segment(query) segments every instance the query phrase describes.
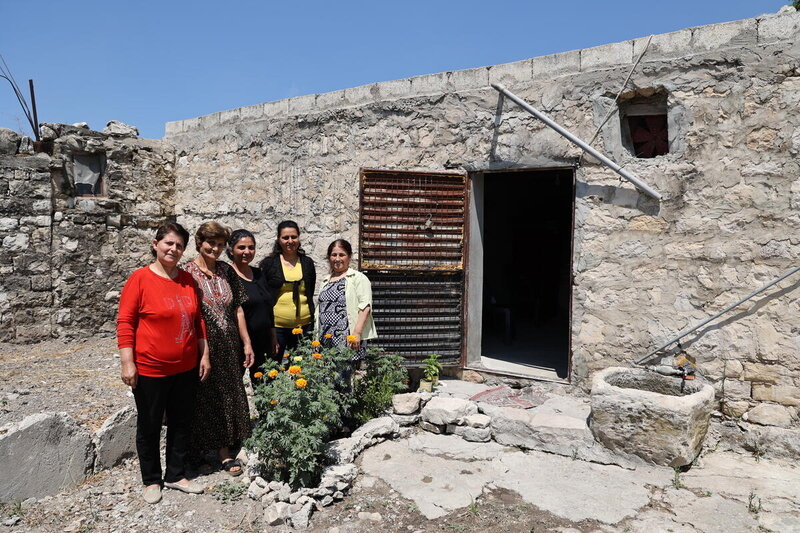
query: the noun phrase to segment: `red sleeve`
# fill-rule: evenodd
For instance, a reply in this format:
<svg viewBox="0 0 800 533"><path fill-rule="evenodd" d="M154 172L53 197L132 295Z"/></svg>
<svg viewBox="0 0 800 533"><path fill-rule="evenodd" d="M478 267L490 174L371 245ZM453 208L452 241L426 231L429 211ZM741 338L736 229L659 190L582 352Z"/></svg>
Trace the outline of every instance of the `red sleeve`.
<svg viewBox="0 0 800 533"><path fill-rule="evenodd" d="M135 333L138 321L140 298L140 278L135 271L125 284L120 297L117 324L118 349L135 347Z"/></svg>

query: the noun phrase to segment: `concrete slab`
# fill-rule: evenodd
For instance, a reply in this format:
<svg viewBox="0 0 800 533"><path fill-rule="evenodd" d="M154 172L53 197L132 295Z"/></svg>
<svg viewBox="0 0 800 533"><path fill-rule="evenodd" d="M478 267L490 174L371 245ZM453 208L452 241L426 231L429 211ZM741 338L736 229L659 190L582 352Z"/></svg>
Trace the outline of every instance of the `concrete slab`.
<svg viewBox="0 0 800 533"><path fill-rule="evenodd" d="M408 445L412 451L428 455L467 461L480 460L490 460L497 457L501 454L510 453L515 450L492 441L483 443L469 442L456 435L439 435L428 432L422 432L409 438Z"/></svg>
<svg viewBox="0 0 800 533"><path fill-rule="evenodd" d="M671 488L665 491L664 500L672 509L676 521L687 524L704 533L729 533L734 531L740 533L755 532L759 530L759 525L753 514L749 512L746 504L716 495L712 495L708 497L699 497L685 489L678 490Z"/></svg>
<svg viewBox="0 0 800 533"><path fill-rule="evenodd" d="M449 379L445 378L440 380L436 390L439 396L448 397L453 397L463 399L468 399L493 387L487 385L463 381L455 379Z"/></svg>

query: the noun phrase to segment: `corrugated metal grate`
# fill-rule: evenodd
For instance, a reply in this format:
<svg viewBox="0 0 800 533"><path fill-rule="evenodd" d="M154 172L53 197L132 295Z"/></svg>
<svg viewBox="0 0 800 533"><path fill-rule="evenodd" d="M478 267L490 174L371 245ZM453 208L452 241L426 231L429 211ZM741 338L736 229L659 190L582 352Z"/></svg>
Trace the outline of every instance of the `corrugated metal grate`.
<svg viewBox="0 0 800 533"><path fill-rule="evenodd" d="M363 170L361 178L361 203L360 250L361 269L367 273L373 285L374 314L380 337L375 344L415 362L434 352L439 353L445 362L454 363L460 359L463 330L463 282L466 199L466 176L455 173L428 173L372 170Z"/></svg>

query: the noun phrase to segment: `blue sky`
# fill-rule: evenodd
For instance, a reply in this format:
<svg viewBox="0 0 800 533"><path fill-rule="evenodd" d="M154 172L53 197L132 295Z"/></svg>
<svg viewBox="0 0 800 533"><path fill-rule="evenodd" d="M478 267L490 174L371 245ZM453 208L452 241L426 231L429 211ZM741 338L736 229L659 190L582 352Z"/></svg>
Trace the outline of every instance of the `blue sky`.
<svg viewBox="0 0 800 533"><path fill-rule="evenodd" d="M430 73L497 64L558 52L588 47L690 27L773 13L788 3L784 0L616 0L528 1L486 0L381 2L377 1L286 1L196 0L78 1L42 0L35 2L0 0L0 52L27 93L27 79L35 81L40 122L86 122L99 131L113 118L139 127L142 137L161 138L165 122L268 101ZM32 134L7 82L0 78L0 126Z"/></svg>

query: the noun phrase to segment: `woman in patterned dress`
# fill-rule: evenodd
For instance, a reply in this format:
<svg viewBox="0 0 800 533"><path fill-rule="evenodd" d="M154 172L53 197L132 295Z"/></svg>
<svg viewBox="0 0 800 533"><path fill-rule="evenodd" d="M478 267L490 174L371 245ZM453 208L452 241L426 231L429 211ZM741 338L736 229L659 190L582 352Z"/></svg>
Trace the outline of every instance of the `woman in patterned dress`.
<svg viewBox="0 0 800 533"><path fill-rule="evenodd" d="M217 450L219 459L225 471L234 476L242 474L242 465L233 457L232 448L238 445L252 433L247 398L242 380L241 365L248 368L252 365L254 356L241 304L247 298L232 266L217 259L225 249L230 232L220 224L214 221L202 223L195 235L195 244L199 254L194 260L182 267L196 280L202 300L202 311L206 324L212 371L208 380L199 386L191 443L193 452L196 457L204 450Z"/></svg>
<svg viewBox="0 0 800 533"><path fill-rule="evenodd" d="M323 279L319 297L316 334L325 346L341 346L347 344L356 351L352 360L355 366L366 354L366 341L377 337L371 311L372 307L372 297L371 284L366 275L349 267L353 249L349 242L343 239L337 239L328 246L327 256L331 273ZM352 369L348 369L344 378L349 380L349 374Z"/></svg>

